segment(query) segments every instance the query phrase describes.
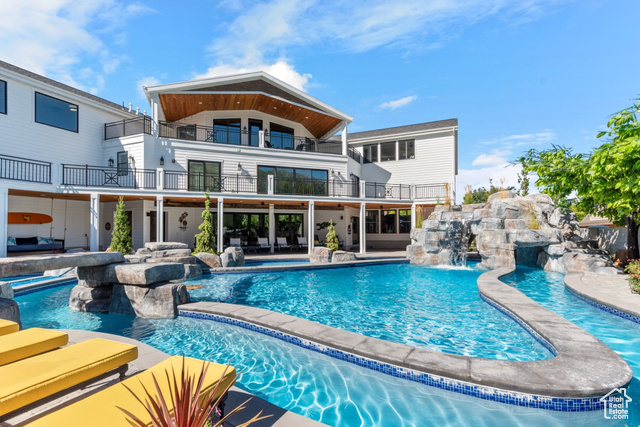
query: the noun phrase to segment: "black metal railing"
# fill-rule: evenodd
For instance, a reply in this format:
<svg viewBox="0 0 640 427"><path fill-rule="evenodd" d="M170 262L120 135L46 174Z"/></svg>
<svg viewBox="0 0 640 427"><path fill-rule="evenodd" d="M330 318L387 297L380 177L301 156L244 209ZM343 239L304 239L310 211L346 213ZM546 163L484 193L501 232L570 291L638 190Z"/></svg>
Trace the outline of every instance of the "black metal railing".
<svg viewBox="0 0 640 427"><path fill-rule="evenodd" d="M373 182L365 182L365 198L390 199L411 199L411 189L410 185L377 183Z"/></svg>
<svg viewBox="0 0 640 427"><path fill-rule="evenodd" d="M142 116L105 124L104 136L105 140L122 137L140 134L152 134L152 120L150 116Z"/></svg>
<svg viewBox="0 0 640 427"><path fill-rule="evenodd" d="M359 163L362 163L363 156L362 155L359 151L354 148L350 146L348 148L348 155L354 160Z"/></svg>
<svg viewBox="0 0 640 427"><path fill-rule="evenodd" d="M196 173L192 173L177 171L164 171L164 189L171 190L176 190L219 192L246 193L257 193L257 182L256 178L249 175L240 174L232 175L223 175Z"/></svg>
<svg viewBox="0 0 640 427"><path fill-rule="evenodd" d="M129 168L125 169L113 167L107 167L84 165L70 165L62 164L62 185L74 185L84 187L113 187L139 189L152 189L156 188L156 170L137 169Z"/></svg>
<svg viewBox="0 0 640 427"><path fill-rule="evenodd" d="M448 194L448 186L445 184L425 184L421 185L415 185L415 199L439 199L440 201L444 201Z"/></svg>
<svg viewBox="0 0 640 427"><path fill-rule="evenodd" d="M253 146L257 147L259 144L259 134L256 132L250 132L243 130L224 127L218 127L206 126L173 122L159 121L159 137L193 141L208 142L235 145Z"/></svg>
<svg viewBox="0 0 640 427"><path fill-rule="evenodd" d="M4 179L51 184L51 163L42 161L24 158L5 155L0 155L0 178Z"/></svg>
<svg viewBox="0 0 640 427"><path fill-rule="evenodd" d="M351 181L347 181L333 180L330 186L330 192L332 196L337 197L352 197L356 198L360 197L360 182L355 180Z"/></svg>

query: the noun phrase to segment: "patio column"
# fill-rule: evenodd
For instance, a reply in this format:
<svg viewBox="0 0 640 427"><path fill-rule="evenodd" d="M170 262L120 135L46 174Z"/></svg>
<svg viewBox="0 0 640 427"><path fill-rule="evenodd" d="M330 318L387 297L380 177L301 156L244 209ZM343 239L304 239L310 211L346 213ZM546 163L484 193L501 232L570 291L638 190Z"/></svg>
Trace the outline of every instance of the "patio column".
<svg viewBox="0 0 640 427"><path fill-rule="evenodd" d="M8 208L9 210L8 201L8 188L4 187L0 187L0 242L4 242L0 246L0 257L7 257L7 244L6 244L8 236Z"/></svg>
<svg viewBox="0 0 640 427"><path fill-rule="evenodd" d="M156 238L157 242L164 242L164 200L162 195L158 195L156 202Z"/></svg>
<svg viewBox="0 0 640 427"><path fill-rule="evenodd" d="M100 203L99 201L100 197L98 193L90 193L90 219L89 242L89 248L91 252L97 252L99 249L99 236L100 208Z"/></svg>
<svg viewBox="0 0 640 427"><path fill-rule="evenodd" d="M342 133L341 131L342 147L342 155L347 155L348 148L347 131L347 126L346 122L343 122Z"/></svg>
<svg viewBox="0 0 640 427"><path fill-rule="evenodd" d="M224 219L224 198L218 198L217 201L217 249L219 253L223 252L224 248L224 238L223 234L224 230L223 217Z"/></svg>
<svg viewBox="0 0 640 427"><path fill-rule="evenodd" d="M416 206L416 205L414 202L411 207L411 228L417 228Z"/></svg>
<svg viewBox="0 0 640 427"><path fill-rule="evenodd" d="M315 229L314 206L314 201L310 199L308 210L308 241L307 239L308 245L308 254L311 255L313 251L314 247L315 237Z"/></svg>
<svg viewBox="0 0 640 427"><path fill-rule="evenodd" d="M275 232L275 208L274 204L270 204L269 207L268 220L269 226L268 231L269 229L269 235L270 253L274 253L274 245L276 233Z"/></svg>
<svg viewBox="0 0 640 427"><path fill-rule="evenodd" d="M361 201L360 206L360 218L359 223L360 243L360 247L359 254L366 254L366 203Z"/></svg>

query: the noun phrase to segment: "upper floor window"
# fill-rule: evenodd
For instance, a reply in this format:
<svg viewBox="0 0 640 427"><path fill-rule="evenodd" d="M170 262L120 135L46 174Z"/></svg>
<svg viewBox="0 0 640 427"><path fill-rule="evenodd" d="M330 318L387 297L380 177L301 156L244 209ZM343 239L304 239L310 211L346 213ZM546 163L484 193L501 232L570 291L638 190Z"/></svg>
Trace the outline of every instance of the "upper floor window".
<svg viewBox="0 0 640 427"><path fill-rule="evenodd" d="M117 153L117 175L120 176L124 176L128 175L128 155L126 151L121 151Z"/></svg>
<svg viewBox="0 0 640 427"><path fill-rule="evenodd" d="M214 142L230 144L236 145L240 145L241 141L241 119L214 119Z"/></svg>
<svg viewBox="0 0 640 427"><path fill-rule="evenodd" d="M0 113L5 114L7 113L7 82L5 81L0 80Z"/></svg>
<svg viewBox="0 0 640 427"><path fill-rule="evenodd" d="M270 148L274 148L289 149L293 150L294 146L294 130L290 128L274 123L270 123L270 136L269 141L265 141L265 145Z"/></svg>
<svg viewBox="0 0 640 427"><path fill-rule="evenodd" d="M78 105L74 104L36 92L35 95L35 121L39 123L67 130L74 132L78 132Z"/></svg>
<svg viewBox="0 0 640 427"><path fill-rule="evenodd" d="M364 161L365 163L369 163L378 162L378 144L371 144L369 145L364 145L363 148L363 153Z"/></svg>
<svg viewBox="0 0 640 427"><path fill-rule="evenodd" d="M268 193L268 175L274 175L274 194L320 195L328 195L328 171L297 168L266 166L258 166L258 193Z"/></svg>
<svg viewBox="0 0 640 427"><path fill-rule="evenodd" d="M415 159L415 140L403 140L398 142L399 148L399 160L410 159Z"/></svg>
<svg viewBox="0 0 640 427"><path fill-rule="evenodd" d="M395 141L393 142L386 142L380 144L380 160L384 162L385 161L392 161L396 160L396 145Z"/></svg>
<svg viewBox="0 0 640 427"><path fill-rule="evenodd" d="M188 191L201 191L220 192L221 190L221 170L219 162L210 162L204 161L188 160Z"/></svg>

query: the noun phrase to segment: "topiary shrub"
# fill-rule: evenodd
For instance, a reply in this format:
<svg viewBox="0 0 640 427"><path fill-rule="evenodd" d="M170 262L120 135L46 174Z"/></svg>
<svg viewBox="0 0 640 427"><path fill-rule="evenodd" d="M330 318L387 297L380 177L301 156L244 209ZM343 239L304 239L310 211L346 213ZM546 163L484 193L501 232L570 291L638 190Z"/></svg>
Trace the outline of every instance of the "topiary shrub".
<svg viewBox="0 0 640 427"><path fill-rule="evenodd" d="M331 220L328 227L328 231L326 237L326 241L325 246L331 250L332 252L338 250L339 248L339 240L337 234L335 230L334 222Z"/></svg>
<svg viewBox="0 0 640 427"><path fill-rule="evenodd" d="M204 209L201 215L203 221L198 227L201 232L195 236L196 240L196 246L193 252L194 255L201 252L217 254L216 247L216 239L214 233L212 222L212 215L210 211L210 197L208 191L205 194L205 204Z"/></svg>
<svg viewBox="0 0 640 427"><path fill-rule="evenodd" d="M126 255L132 253L133 249L131 234L131 229L128 217L125 210L124 198L121 196L117 204L114 225L112 233L112 238L110 246L110 250L113 252L120 252Z"/></svg>

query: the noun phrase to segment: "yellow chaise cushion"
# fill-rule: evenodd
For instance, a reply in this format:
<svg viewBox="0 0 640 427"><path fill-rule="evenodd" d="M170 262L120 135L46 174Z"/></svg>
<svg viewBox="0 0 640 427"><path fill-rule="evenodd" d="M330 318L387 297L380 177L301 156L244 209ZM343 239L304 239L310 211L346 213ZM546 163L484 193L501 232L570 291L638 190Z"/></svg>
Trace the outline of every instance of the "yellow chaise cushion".
<svg viewBox="0 0 640 427"><path fill-rule="evenodd" d="M150 426L152 420L144 408L124 386L124 384L137 394L144 402L147 398L141 383L156 396L152 375L155 376L165 397L169 396L169 385L166 379L165 371L169 371L169 377L172 378L171 372L172 366L176 373L176 377L179 382L182 363L182 356L173 356L147 370L86 398L36 420L27 425L31 427L48 426L83 427L87 426L98 427L115 427L122 426L130 427L126 416L118 407L124 408L142 420L147 421ZM211 363L208 368L206 377L204 390L213 390L227 365ZM236 373L234 367L229 367L217 392L218 397L226 387L235 383ZM185 367L191 375L199 374L203 361L185 357Z"/></svg>
<svg viewBox="0 0 640 427"><path fill-rule="evenodd" d="M123 365L137 358L137 347L132 345L98 338L94 338L50 352L35 356L6 365L0 367L0 416L100 375Z"/></svg>
<svg viewBox="0 0 640 427"><path fill-rule="evenodd" d="M19 331L19 325L15 322L3 319L0 319L0 336L1 336L15 332Z"/></svg>
<svg viewBox="0 0 640 427"><path fill-rule="evenodd" d="M32 328L5 335L0 337L0 366L20 360L58 348L67 345L68 341L68 334L56 330L36 328Z"/></svg>

